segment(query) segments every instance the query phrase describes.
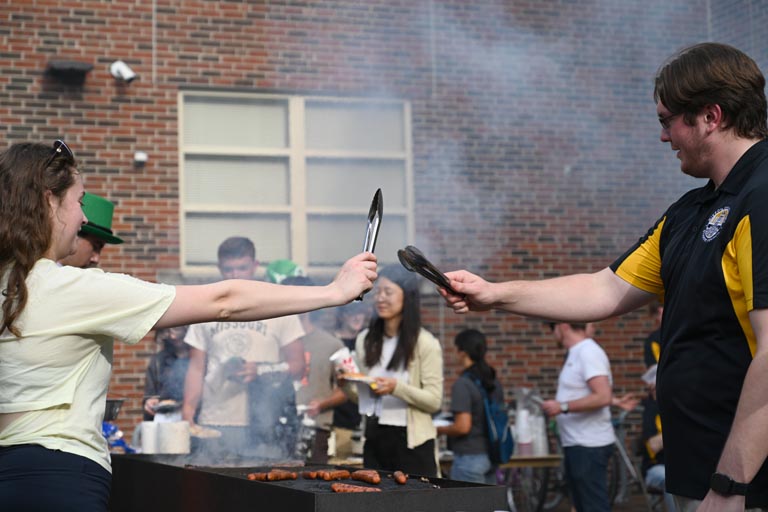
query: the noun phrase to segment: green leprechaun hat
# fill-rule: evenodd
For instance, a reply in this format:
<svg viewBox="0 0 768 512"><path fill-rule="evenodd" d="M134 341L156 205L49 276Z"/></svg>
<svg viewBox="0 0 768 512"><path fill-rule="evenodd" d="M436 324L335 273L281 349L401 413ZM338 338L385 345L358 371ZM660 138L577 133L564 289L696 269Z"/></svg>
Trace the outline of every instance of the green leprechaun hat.
<svg viewBox="0 0 768 512"><path fill-rule="evenodd" d="M82 200L83 207L83 211L88 220L87 224L81 227L80 232L95 236L109 244L120 244L124 241L113 234L112 227L114 204L110 201L102 197L89 193L85 193Z"/></svg>

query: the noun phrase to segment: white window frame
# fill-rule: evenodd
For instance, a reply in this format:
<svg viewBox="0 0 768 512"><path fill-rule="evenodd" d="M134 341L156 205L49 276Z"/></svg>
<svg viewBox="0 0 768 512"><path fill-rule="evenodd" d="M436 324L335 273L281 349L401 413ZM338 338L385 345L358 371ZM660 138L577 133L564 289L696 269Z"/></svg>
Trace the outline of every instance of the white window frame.
<svg viewBox="0 0 768 512"><path fill-rule="evenodd" d="M407 239L402 245L410 244L414 237L414 191L411 110L410 102L395 99L337 97L214 91L206 90L180 90L178 94L179 132L178 154L179 176L179 238L180 270L183 275L195 276L218 275L216 266L188 265L185 241L189 235L186 224L187 213L243 213L280 214L289 216L290 233L289 246L293 254L286 255L312 275L325 275L336 271L337 267L319 266L308 266L308 217L312 215L354 215L360 217L360 250L364 237L368 207L307 207L306 202L306 161L313 158L384 160L400 160L404 162L405 176L405 207L388 204L384 193L384 223L388 214L404 217ZM289 204L276 206L258 205L248 208L233 209L229 204L209 204L204 207L189 208L185 200L185 155L194 155L275 157L288 159L289 189ZM252 100L269 100L288 101L288 148L234 148L209 145L184 145L184 98L197 96ZM375 104L400 105L403 110L404 151L369 151L307 150L305 143L305 107L307 102L317 102L370 105ZM371 190L371 198L376 190ZM389 263L396 260L379 262ZM366 198L366 206L370 201Z"/></svg>

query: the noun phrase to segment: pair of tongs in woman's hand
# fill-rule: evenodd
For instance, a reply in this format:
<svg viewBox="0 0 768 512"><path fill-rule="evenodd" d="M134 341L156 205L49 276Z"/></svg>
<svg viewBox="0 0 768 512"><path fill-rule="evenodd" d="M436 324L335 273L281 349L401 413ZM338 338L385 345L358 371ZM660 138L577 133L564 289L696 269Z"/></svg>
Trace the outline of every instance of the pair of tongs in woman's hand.
<svg viewBox="0 0 768 512"><path fill-rule="evenodd" d="M450 280L427 259L420 250L413 246L409 245L402 249L398 250L398 257L403 267L412 272L416 272L430 281L439 287L444 288L448 293L459 296L463 295L454 290L450 285Z"/></svg>

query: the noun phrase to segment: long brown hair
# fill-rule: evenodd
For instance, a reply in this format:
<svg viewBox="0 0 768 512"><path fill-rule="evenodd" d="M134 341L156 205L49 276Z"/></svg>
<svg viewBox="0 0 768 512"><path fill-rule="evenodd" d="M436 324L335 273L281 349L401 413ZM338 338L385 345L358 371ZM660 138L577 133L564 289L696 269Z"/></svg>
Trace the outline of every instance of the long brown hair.
<svg viewBox="0 0 768 512"><path fill-rule="evenodd" d="M75 183L76 163L68 153L55 154L50 146L37 143L17 143L0 153L0 274L8 280L2 291L2 330L7 329L18 337L22 334L14 323L25 308L28 298L26 278L37 260L44 256L52 242L52 226L50 218L50 207L46 197L46 191L50 191L55 197L62 199L66 191Z"/></svg>
<svg viewBox="0 0 768 512"><path fill-rule="evenodd" d="M406 368L413 356L421 327L419 282L416 275L405 270L402 266L393 264L383 268L378 272L379 278L383 277L389 279L403 290L403 312L398 334L399 338L397 346L389 362L381 362L388 370L395 370L401 367ZM384 335L384 321L374 311L364 343L365 353L365 364L369 367L374 366L381 358Z"/></svg>

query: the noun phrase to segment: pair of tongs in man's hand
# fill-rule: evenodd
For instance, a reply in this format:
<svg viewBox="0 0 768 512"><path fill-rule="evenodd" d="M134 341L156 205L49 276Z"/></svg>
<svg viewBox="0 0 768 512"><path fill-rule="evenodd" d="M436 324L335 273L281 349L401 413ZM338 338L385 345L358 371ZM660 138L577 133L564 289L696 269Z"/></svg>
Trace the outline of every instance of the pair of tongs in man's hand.
<svg viewBox="0 0 768 512"><path fill-rule="evenodd" d="M450 286L450 281L445 275L429 262L420 250L410 245L398 251L398 257L401 263L407 270L418 273L433 283L454 295L461 295ZM374 252L380 226L383 215L383 199L381 189L378 189L374 195L369 211L366 232L363 245L363 251L367 251ZM362 293L357 300L363 300L363 294Z"/></svg>
<svg viewBox="0 0 768 512"><path fill-rule="evenodd" d="M416 272L430 281L439 287L444 288L448 293L459 296L463 295L454 290L450 285L450 280L428 260L420 250L413 246L409 245L402 249L398 250L398 257L403 267L412 272Z"/></svg>

